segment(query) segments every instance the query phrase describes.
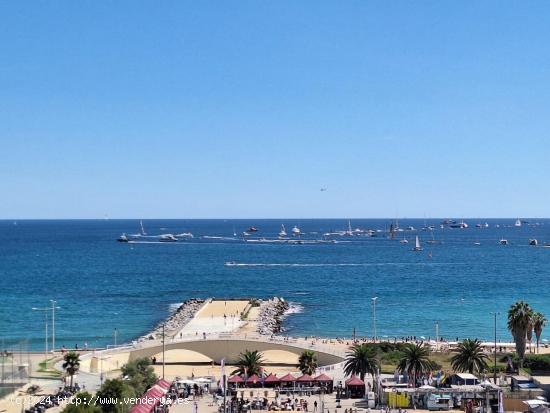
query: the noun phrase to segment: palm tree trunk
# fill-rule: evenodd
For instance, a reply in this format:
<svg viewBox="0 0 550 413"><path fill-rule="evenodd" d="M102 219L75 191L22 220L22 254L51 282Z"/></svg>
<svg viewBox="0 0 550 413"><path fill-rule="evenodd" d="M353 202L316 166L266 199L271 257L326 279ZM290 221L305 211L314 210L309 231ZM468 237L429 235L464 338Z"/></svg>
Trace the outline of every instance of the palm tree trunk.
<svg viewBox="0 0 550 413"><path fill-rule="evenodd" d="M70 386L72 390L73 387L73 374L71 374L70 377Z"/></svg>

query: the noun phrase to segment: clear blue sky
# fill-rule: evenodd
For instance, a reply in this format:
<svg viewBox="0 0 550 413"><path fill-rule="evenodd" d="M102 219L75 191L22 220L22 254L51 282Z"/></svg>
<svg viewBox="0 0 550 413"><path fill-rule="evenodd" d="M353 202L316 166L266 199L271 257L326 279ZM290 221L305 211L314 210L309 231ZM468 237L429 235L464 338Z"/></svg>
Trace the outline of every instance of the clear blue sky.
<svg viewBox="0 0 550 413"><path fill-rule="evenodd" d="M394 217L451 216L534 217L549 216L550 138L550 3L546 1L326 1L5 1L0 3L0 168L0 218L23 218L180 217Z"/></svg>

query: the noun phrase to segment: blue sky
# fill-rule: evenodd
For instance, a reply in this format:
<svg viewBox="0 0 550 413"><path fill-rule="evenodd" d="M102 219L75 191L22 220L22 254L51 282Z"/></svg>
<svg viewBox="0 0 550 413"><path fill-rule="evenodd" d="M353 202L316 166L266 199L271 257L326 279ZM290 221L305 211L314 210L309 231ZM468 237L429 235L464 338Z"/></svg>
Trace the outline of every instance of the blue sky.
<svg viewBox="0 0 550 413"><path fill-rule="evenodd" d="M0 168L0 218L27 218L176 217L413 217L432 216L549 217L550 196L546 185L550 171L550 34L548 2L361 1L216 1L18 2L0 2Z"/></svg>

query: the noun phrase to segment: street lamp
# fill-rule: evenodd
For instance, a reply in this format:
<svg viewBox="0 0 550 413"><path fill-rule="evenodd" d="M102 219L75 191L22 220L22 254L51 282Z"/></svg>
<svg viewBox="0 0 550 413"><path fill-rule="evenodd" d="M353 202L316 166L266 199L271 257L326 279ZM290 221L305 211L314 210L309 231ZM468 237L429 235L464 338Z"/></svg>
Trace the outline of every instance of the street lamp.
<svg viewBox="0 0 550 413"><path fill-rule="evenodd" d="M60 309L62 307L56 306L57 301L53 300L50 300L51 304L52 316L52 352L55 352L55 311L56 309Z"/></svg>
<svg viewBox="0 0 550 413"><path fill-rule="evenodd" d="M497 329L496 331L497 323L497 315L501 315L500 314L499 312L493 312L491 313L494 317L494 378L494 383L496 386L497 372Z"/></svg>
<svg viewBox="0 0 550 413"><path fill-rule="evenodd" d="M377 337L376 330L376 301L378 297L372 297L371 300L372 300L373 308L373 339L376 344Z"/></svg>
<svg viewBox="0 0 550 413"><path fill-rule="evenodd" d="M45 315L45 359L47 359L48 349L48 312L50 311L50 307L42 308L33 307L32 310L35 311L43 311Z"/></svg>

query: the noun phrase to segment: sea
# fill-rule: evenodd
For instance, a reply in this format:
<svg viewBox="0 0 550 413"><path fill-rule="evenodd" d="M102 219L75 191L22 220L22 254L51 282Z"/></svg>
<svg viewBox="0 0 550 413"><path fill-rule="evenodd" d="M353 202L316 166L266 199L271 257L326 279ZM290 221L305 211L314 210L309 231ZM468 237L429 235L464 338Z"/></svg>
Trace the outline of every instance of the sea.
<svg viewBox="0 0 550 413"><path fill-rule="evenodd" d="M130 342L151 329L188 298L282 297L293 305L284 320L285 334L296 336L349 337L374 335L374 324L379 338L411 336L434 338L437 326L439 336L451 339L470 337L493 340L493 313L497 312L497 340L512 341L506 326L507 310L516 300L525 300L535 309L550 316L550 248L543 248L544 242L550 242L550 219L525 219L520 227L514 226L516 219L463 219L470 227L463 229L440 228L441 219L400 219L399 228L415 228L396 232L393 240L388 237L390 225L395 219L383 219L344 219L142 220L147 237L136 237L134 243L116 242L120 234L139 234L140 220L0 220L0 347L44 350L46 318L51 342L51 312L32 309L47 308L56 300L55 325L56 346L102 347L113 344L116 336L118 343ZM282 244L244 241L242 233L251 227L258 228L249 239L275 239L283 223L289 235L295 225L303 234L293 239L321 240L327 232L346 231L348 227L375 230L373 237L358 232L353 236L333 236L335 243ZM195 237L177 242L158 242L158 234L191 232ZM423 250L412 251L417 235ZM538 248L527 244L532 237L539 241ZM500 239L507 239L510 245L500 245ZM433 232L421 228L434 225ZM550 334L544 330L543 339L550 338ZM490 226L477 229L479 222Z"/></svg>

